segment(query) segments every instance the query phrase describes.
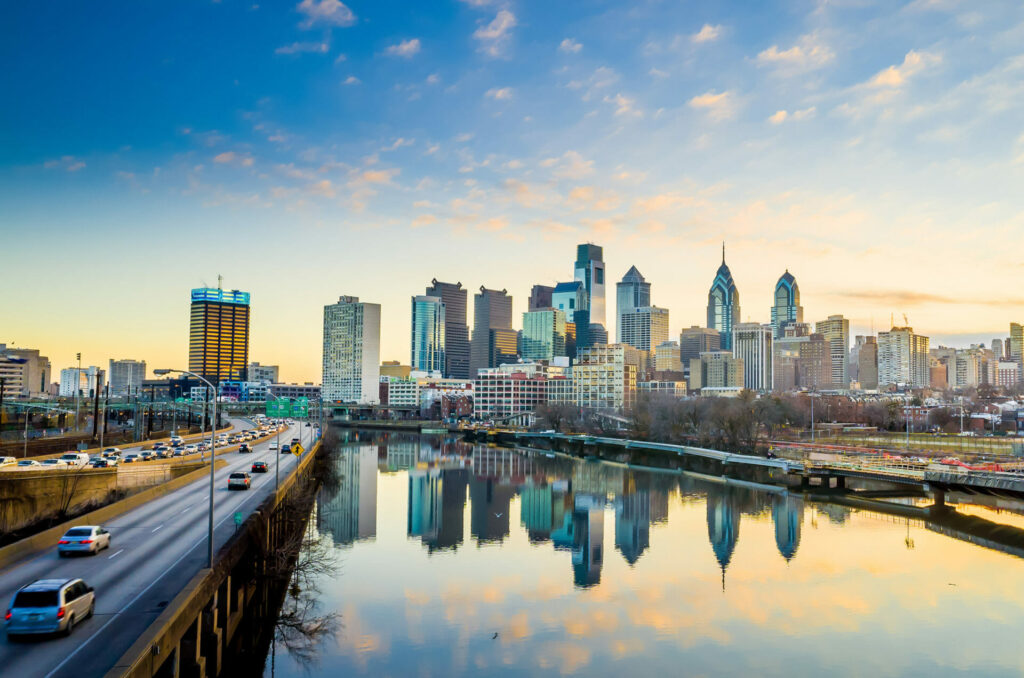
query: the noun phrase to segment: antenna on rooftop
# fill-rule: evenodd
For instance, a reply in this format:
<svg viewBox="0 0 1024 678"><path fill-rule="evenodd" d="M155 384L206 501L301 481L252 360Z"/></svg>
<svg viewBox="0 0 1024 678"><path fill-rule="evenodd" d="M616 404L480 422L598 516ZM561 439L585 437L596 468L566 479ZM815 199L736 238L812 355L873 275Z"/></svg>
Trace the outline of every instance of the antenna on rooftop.
<svg viewBox="0 0 1024 678"><path fill-rule="evenodd" d="M217 277L218 281L218 290L222 290L222 284L223 276L219 273Z"/></svg>

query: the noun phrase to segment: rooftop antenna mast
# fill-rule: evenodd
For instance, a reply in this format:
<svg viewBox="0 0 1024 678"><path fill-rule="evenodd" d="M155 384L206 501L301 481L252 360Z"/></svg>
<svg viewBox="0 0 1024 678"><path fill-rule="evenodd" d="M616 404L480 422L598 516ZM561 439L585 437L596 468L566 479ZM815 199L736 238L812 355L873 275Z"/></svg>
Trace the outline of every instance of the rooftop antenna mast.
<svg viewBox="0 0 1024 678"><path fill-rule="evenodd" d="M218 281L218 290L222 290L222 282L223 276L219 273L217 277Z"/></svg>

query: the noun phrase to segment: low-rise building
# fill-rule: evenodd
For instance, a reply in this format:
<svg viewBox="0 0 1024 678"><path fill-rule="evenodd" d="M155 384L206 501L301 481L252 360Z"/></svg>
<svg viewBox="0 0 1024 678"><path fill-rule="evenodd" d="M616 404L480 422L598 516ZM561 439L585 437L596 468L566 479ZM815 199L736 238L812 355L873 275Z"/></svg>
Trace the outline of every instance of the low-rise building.
<svg viewBox="0 0 1024 678"><path fill-rule="evenodd" d="M303 384L285 383L271 383L270 387L275 397L291 399L306 398L311 401L318 400L321 398L321 386L311 382L307 382Z"/></svg>
<svg viewBox="0 0 1024 678"><path fill-rule="evenodd" d="M677 398L683 398L687 396L688 392L688 385L686 381L640 381L638 384L638 392L643 393L665 395Z"/></svg>
<svg viewBox="0 0 1024 678"><path fill-rule="evenodd" d="M744 388L744 363L742 358L735 357L731 351L711 351L701 353L699 357L691 360L689 387L691 391L697 391L703 393L704 389L713 388Z"/></svg>

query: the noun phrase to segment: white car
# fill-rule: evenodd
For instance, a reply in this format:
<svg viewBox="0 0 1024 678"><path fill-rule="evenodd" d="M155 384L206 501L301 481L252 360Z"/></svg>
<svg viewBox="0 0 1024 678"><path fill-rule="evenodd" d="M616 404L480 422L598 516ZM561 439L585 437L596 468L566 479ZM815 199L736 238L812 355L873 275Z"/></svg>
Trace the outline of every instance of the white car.
<svg viewBox="0 0 1024 678"><path fill-rule="evenodd" d="M62 557L72 553L83 553L96 554L101 550L110 547L111 540L110 533L100 526L76 526L69 529L58 542L58 554Z"/></svg>
<svg viewBox="0 0 1024 678"><path fill-rule="evenodd" d="M17 462L16 458L8 456L3 456L5 457L0 457L0 467L7 466L14 466Z"/></svg>
<svg viewBox="0 0 1024 678"><path fill-rule="evenodd" d="M121 449L117 447L107 447L102 450L102 456L106 457L111 454L120 455Z"/></svg>
<svg viewBox="0 0 1024 678"><path fill-rule="evenodd" d="M34 470L40 468L42 465L37 461L29 459L22 459L17 462L17 468L23 470Z"/></svg>
<svg viewBox="0 0 1024 678"><path fill-rule="evenodd" d="M66 465L78 468L84 467L89 464L90 458L88 454L83 452L69 452L62 455L60 458Z"/></svg>
<svg viewBox="0 0 1024 678"><path fill-rule="evenodd" d="M184 454L188 455L189 454L194 454L199 452L198 445L194 444L189 444L184 447Z"/></svg>
<svg viewBox="0 0 1024 678"><path fill-rule="evenodd" d="M60 459L50 459L42 460L41 465L42 466L49 469L60 468L67 468L67 464L64 460Z"/></svg>
<svg viewBox="0 0 1024 678"><path fill-rule="evenodd" d="M269 451L277 451L278 449L278 445L277 441L271 441L269 444Z"/></svg>

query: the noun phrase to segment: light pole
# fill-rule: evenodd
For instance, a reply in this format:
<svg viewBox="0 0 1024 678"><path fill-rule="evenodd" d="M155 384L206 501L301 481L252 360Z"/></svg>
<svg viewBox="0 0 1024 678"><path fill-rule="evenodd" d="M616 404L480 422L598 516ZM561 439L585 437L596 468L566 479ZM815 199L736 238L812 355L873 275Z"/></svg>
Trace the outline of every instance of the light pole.
<svg viewBox="0 0 1024 678"><path fill-rule="evenodd" d="M27 458L27 453L28 435L30 412L29 408L34 408L41 409L47 412L53 410L66 413L70 413L70 410L66 410L58 407L51 407L43 405L36 405L25 403L18 403L15 405L24 408L25 416L24 442L23 451L23 458Z"/></svg>
<svg viewBox="0 0 1024 678"><path fill-rule="evenodd" d="M77 433L79 429L79 400L81 376L81 353L77 352L76 357L78 364L76 375L75 392L75 404L76 408L75 412L76 416L75 425L75 432Z"/></svg>
<svg viewBox="0 0 1024 678"><path fill-rule="evenodd" d="M214 436L217 421L216 398L216 388L211 382L197 374L186 370L174 369L156 369L153 374L162 376L173 372L194 377L204 383L212 389L213 396L212 413L212 421L210 433L210 448L211 452L210 471L209 506L208 529L208 568L212 569L213 565L214 551L213 535L214 527L215 453L215 440Z"/></svg>
<svg viewBox="0 0 1024 678"><path fill-rule="evenodd" d="M275 494L279 489L279 474L281 450L280 447L280 425L276 425L276 439L277 443L275 468ZM268 386L266 390L269 397L270 396L277 397Z"/></svg>

